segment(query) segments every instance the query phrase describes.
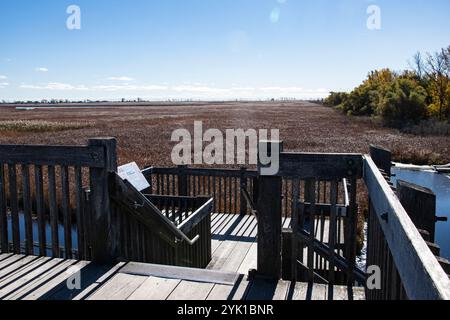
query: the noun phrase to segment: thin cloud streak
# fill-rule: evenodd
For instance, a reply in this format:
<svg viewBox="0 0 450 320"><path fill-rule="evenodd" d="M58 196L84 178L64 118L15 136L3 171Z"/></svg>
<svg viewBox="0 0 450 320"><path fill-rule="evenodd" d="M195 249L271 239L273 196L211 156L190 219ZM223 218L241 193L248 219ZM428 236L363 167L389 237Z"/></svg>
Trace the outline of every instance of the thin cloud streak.
<svg viewBox="0 0 450 320"><path fill-rule="evenodd" d="M82 91L86 94L109 93L112 99L117 99L124 95L131 95L138 96L149 99L196 99L204 100L213 99L221 99L225 100L236 99L257 99L280 98L293 98L298 99L319 98L323 98L328 95L329 90L323 88L311 89L293 86L289 87L274 86L256 87L242 87L234 86L227 88L202 85L177 85L173 86L161 85L148 85L144 84L140 85L123 84L111 85L106 84L91 86L52 82L53 83L40 84L36 85L24 84L20 85L20 89L33 90L71 92Z"/></svg>
<svg viewBox="0 0 450 320"><path fill-rule="evenodd" d="M115 81L134 81L134 79L130 77L122 76L120 77L111 77L107 78L108 80Z"/></svg>

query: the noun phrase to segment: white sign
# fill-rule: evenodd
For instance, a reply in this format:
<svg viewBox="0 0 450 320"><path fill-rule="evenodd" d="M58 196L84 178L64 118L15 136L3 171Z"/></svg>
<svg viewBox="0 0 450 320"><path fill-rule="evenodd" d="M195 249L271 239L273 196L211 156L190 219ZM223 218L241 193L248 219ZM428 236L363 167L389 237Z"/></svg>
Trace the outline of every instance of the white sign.
<svg viewBox="0 0 450 320"><path fill-rule="evenodd" d="M119 167L118 170L118 175L124 180L126 180L134 186L138 191L142 191L150 187L150 185L135 162L133 162Z"/></svg>

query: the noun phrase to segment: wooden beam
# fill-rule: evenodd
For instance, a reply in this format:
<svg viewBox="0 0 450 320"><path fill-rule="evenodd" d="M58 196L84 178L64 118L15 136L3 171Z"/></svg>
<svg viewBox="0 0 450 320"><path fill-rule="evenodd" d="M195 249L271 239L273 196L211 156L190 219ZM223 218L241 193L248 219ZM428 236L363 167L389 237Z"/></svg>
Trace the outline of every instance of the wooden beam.
<svg viewBox="0 0 450 320"><path fill-rule="evenodd" d="M281 152L279 161L280 165L277 176L288 177L296 177L300 179L306 179L329 180L347 178L362 178L362 154L335 154L299 153L287 153ZM258 169L261 170L261 165Z"/></svg>
<svg viewBox="0 0 450 320"><path fill-rule="evenodd" d="M364 158L364 178L375 213L379 221L401 279L408 298L412 300L450 300L450 280L443 270L430 250L398 199L369 155Z"/></svg>
<svg viewBox="0 0 450 320"><path fill-rule="evenodd" d="M102 147L97 145L81 146L46 146L24 145L0 145L0 163L12 163L28 165L50 165L73 166L79 166L95 168L103 168L105 165L105 155Z"/></svg>

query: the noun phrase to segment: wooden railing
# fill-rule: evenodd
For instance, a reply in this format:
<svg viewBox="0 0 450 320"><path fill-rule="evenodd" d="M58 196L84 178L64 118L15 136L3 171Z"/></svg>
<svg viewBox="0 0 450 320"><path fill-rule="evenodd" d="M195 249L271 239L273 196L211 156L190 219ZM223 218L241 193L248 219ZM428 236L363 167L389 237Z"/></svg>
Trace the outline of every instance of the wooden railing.
<svg viewBox="0 0 450 320"><path fill-rule="evenodd" d="M344 272L346 285L353 286L358 282L367 289L367 299L450 299L450 281L447 275L401 204L396 195L370 156L351 154L329 154L289 153L281 152L279 156L280 164L279 173L275 176L260 176L258 181L259 187L259 195L257 203L258 221L258 273L267 277L279 278L281 273L289 280L305 280L299 269L305 273L309 282L320 282L329 284L330 291L334 285L339 282L337 275ZM378 266L382 274L372 275L381 279L381 288L374 287L367 285L365 271L358 269L355 264L357 206L356 195L358 181L364 181L368 191L370 204L367 266ZM331 184L328 196L329 209L328 224L328 240L317 239L317 211L322 205L317 202L316 180L328 180ZM282 178L291 177L295 180L291 228L283 230L282 237L279 222L281 215L281 197L276 195L282 194ZM346 179L348 187L348 200L347 218L344 223L345 239L342 251L336 238L338 230L339 184L340 179ZM310 181L309 185L302 185L311 201L302 197L300 180ZM316 257L324 257L326 262L324 270L317 272L320 262Z"/></svg>
<svg viewBox="0 0 450 320"><path fill-rule="evenodd" d="M206 197L188 197L166 196L145 195L136 190L132 185L120 178L116 173L112 175L113 182L112 194L114 218L115 222L113 228L117 231L118 247L118 255L122 260L190 267L205 268L211 260L211 213L213 200Z"/></svg>
<svg viewBox="0 0 450 320"><path fill-rule="evenodd" d="M209 196L214 199L213 212L217 213L234 214L251 214L251 209L248 202L245 198L246 193L252 202L256 204L258 193L258 172L247 168L231 169L190 168L186 166L180 166L171 168L149 167L142 171L151 186L146 192L150 194L176 196ZM282 213L283 223L291 217L294 182L292 178L288 176L282 178ZM330 190L330 186L329 181L323 180L318 180L315 185L318 203L326 203ZM344 201L344 195L341 195L340 201Z"/></svg>
<svg viewBox="0 0 450 320"><path fill-rule="evenodd" d="M370 203L368 246L368 265L380 266L382 278L380 290L367 290L367 299L400 299L423 300L450 300L450 280L442 268L402 205L394 192L370 156L364 156L364 179L369 193Z"/></svg>
<svg viewBox="0 0 450 320"><path fill-rule="evenodd" d="M211 256L210 225L210 213L246 214L251 211L258 216L258 273L265 276L279 278L289 272L289 279L321 282L330 284L343 283L352 286L359 282L364 283L366 275L356 267L356 238L358 211L357 198L357 182L364 182L369 195L368 265L375 265L381 268L382 288L378 290L367 290L367 299L450 299L450 280L415 226L387 181L370 156L347 154L281 153L279 173L274 176L262 176L260 165L257 171L246 170L192 169L184 167L172 168L150 168L143 171L152 186L142 194L117 177L116 143L114 139L92 139L87 146L0 146L0 251L68 258L89 259L99 263L110 263L119 259L191 266L206 266ZM25 228L20 228L21 213ZM73 233L77 234L76 241L72 241ZM37 232L33 232L34 220Z"/></svg>
<svg viewBox="0 0 450 320"><path fill-rule="evenodd" d="M259 182L265 192L260 192L257 208L261 224L259 228L263 230L276 222L281 206L273 197L268 199L268 194L277 194L282 188L282 177L293 180L293 194L291 202L291 210L292 222L290 228L284 230L280 235L282 239L281 250L281 270L275 267L279 259L274 259L279 249L278 234L266 240L264 235L258 238L263 247L270 248L271 255L263 251L258 258L259 270L265 270L265 276L276 276L281 271L282 277L288 280L316 282L333 285L338 284L347 284L352 286L356 283L363 283L366 275L356 267L356 247L358 208L356 201L357 183L362 174L361 165L361 156L353 154L324 154L290 153L281 152L280 157L280 168L277 176L261 176Z"/></svg>
<svg viewBox="0 0 450 320"><path fill-rule="evenodd" d="M289 228L282 229L282 278L287 280L308 281L326 284L346 284L350 281L355 281L364 284L365 276L364 272L356 268L354 263L350 265L346 261L356 261L356 252L352 249L353 245L350 239L356 240L357 227L356 220L352 218L349 186L346 179L320 182L327 187L323 190L326 199L322 199L317 191L319 183L312 180L303 181L293 179L294 189L292 201L292 222ZM354 269L349 271L349 267ZM302 193L303 188L306 192Z"/></svg>
<svg viewBox="0 0 450 320"><path fill-rule="evenodd" d="M213 208L213 212L217 213L236 214L248 214L248 208L242 192L244 188L254 200L257 195L257 172L243 168L239 170L227 169L203 169L189 168L185 166L181 166L173 168L163 168L151 167L142 171L149 182L151 186L146 192L159 195L182 196L210 196L214 199Z"/></svg>
<svg viewBox="0 0 450 320"><path fill-rule="evenodd" d="M109 263L119 260L129 260L185 266L206 267L211 258L211 234L210 217L213 201L204 197L166 197L140 194L126 181L122 181L117 175L116 139L91 139L87 146L40 146L0 145L0 252L54 257L59 258L90 260L100 263ZM147 206L151 209L142 211Z"/></svg>
<svg viewBox="0 0 450 320"><path fill-rule="evenodd" d="M115 158L115 139L90 139L88 146L38 146L0 145L0 248L2 252L8 252L70 258L74 257L84 259L92 256L91 248L88 244L88 235L85 230L92 224L96 224L95 217L102 217L105 211L103 194L106 174L109 170L114 170ZM91 190L91 200L95 205L92 210L93 221L85 209L84 188L87 184ZM97 228L96 232L99 236L105 236L102 228ZM20 220L23 214L24 228L20 230ZM74 229L76 233L76 243L72 242ZM33 223L35 223L37 232L33 233ZM60 231L60 224L64 226Z"/></svg>

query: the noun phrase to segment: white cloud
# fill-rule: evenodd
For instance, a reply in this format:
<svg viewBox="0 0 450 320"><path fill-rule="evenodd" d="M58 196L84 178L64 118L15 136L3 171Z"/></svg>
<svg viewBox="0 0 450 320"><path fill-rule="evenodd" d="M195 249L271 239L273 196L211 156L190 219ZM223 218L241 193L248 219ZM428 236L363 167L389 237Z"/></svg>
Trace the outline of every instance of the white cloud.
<svg viewBox="0 0 450 320"><path fill-rule="evenodd" d="M74 85L62 83L54 82L53 83L49 83L41 85L30 85L24 84L20 85L20 88L25 89L50 90L65 90L69 91L78 90L89 90L86 86L82 85Z"/></svg>
<svg viewBox="0 0 450 320"><path fill-rule="evenodd" d="M35 71L38 72L47 72L49 71L48 68L44 67L39 67L35 68Z"/></svg>
<svg viewBox="0 0 450 320"><path fill-rule="evenodd" d="M129 77L123 76L119 77L109 77L108 80L115 81L134 81L134 79Z"/></svg>
<svg viewBox="0 0 450 320"><path fill-rule="evenodd" d="M168 88L167 86L153 85L134 85L124 84L122 85L98 85L91 88L94 90L115 91L158 91L167 90Z"/></svg>
<svg viewBox="0 0 450 320"><path fill-rule="evenodd" d="M2 89L10 85L8 84L10 83L5 82L0 82L0 89Z"/></svg>
<svg viewBox="0 0 450 320"><path fill-rule="evenodd" d="M170 99L174 98L179 99L221 100L246 99L252 100L276 98L274 99L284 98L307 99L323 98L328 95L329 90L322 88L311 89L293 86L276 86L248 87L242 86L218 87L210 85L195 84L193 85L187 84L170 86L166 85L149 85L145 84L139 85L133 85L125 83L112 85L106 84L91 86L67 84L68 83L51 82L53 83L36 84L22 84L19 88L32 90L65 91L84 91L94 95L103 92L113 93L114 92L118 95L123 95L138 96L149 99ZM86 98L84 93L81 98ZM111 98L118 98L111 95Z"/></svg>
<svg viewBox="0 0 450 320"><path fill-rule="evenodd" d="M4 75L0 75L0 79L2 80L6 80L7 78L8 77Z"/></svg>

